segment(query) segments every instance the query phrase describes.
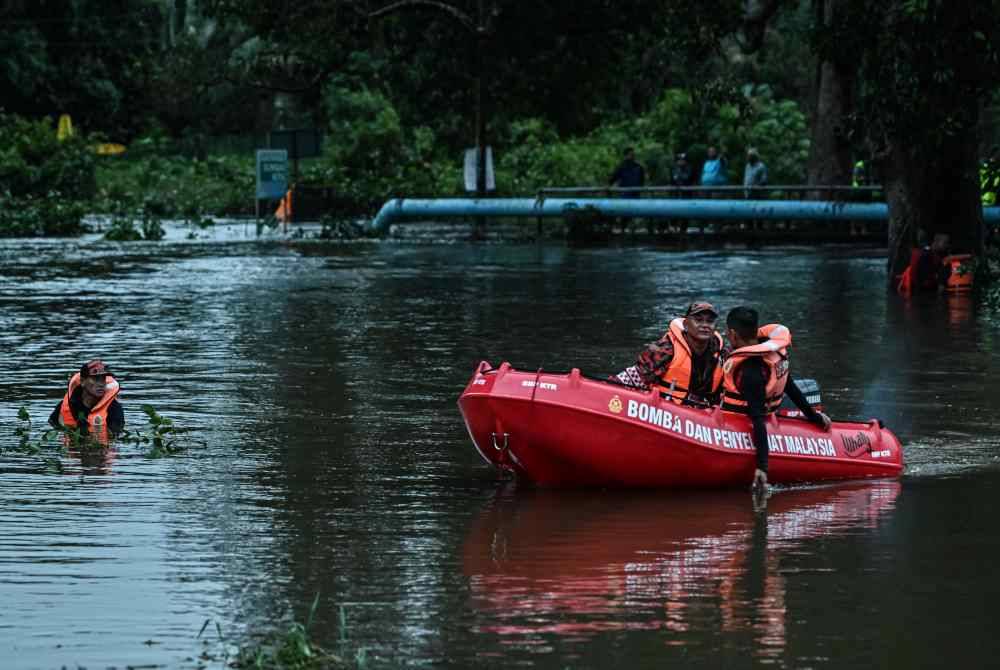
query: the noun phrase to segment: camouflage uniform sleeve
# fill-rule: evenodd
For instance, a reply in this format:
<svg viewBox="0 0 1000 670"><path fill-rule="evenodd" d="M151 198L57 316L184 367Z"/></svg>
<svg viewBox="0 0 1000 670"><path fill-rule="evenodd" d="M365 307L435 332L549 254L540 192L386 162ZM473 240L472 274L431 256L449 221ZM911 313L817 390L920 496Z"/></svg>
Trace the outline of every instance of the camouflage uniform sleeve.
<svg viewBox="0 0 1000 670"><path fill-rule="evenodd" d="M627 368L615 376L615 380L625 385L642 389L648 389L668 368L673 356L673 345L668 335L655 342L648 344L643 351L639 353L635 364Z"/></svg>
<svg viewBox="0 0 1000 670"><path fill-rule="evenodd" d="M668 335L655 342L648 344L645 349L638 355L635 367L645 386L655 383L668 368L673 358L673 344Z"/></svg>

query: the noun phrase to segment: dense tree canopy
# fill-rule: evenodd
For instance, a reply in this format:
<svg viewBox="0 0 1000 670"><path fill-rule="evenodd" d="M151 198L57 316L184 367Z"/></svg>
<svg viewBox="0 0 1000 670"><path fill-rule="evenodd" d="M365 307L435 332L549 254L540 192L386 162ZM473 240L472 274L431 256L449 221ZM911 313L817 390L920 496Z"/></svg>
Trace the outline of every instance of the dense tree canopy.
<svg viewBox="0 0 1000 670"><path fill-rule="evenodd" d="M36 118L68 113L83 127L122 140L159 133L175 138L225 134L260 135L274 128L317 124L336 137L321 174L348 184L353 178L372 186L365 198L375 200L394 190L394 180L449 192L455 185L435 161L468 146L476 135L477 80L482 80L482 107L487 136L507 159L509 189L564 174L598 181L619 148L601 143L636 143L654 174L662 176L671 151L692 150L696 156L710 141L735 154L754 142L773 152L764 157L784 179L805 181L808 141L800 115L805 111L812 131L808 177L818 183L846 183L854 160L869 159L884 182L892 214L892 263L897 266L918 231L952 233L959 245L975 251L983 241L977 175L986 105L1000 70L996 21L1000 0L961 3L936 0L658 0L525 3L509 0L43 0L0 4L0 78L5 112ZM539 162L529 167L523 146L535 146Z"/></svg>
<svg viewBox="0 0 1000 670"><path fill-rule="evenodd" d="M817 35L818 52L825 61L857 63L854 110L845 119L845 131L866 144L879 167L890 207L890 268L897 272L904 264L920 229L928 234L949 233L958 249L979 252L984 237L979 196L980 121L982 108L1000 75L1000 29L995 21L1000 1L950 2L943 0L851 0L839 3L841 11Z"/></svg>

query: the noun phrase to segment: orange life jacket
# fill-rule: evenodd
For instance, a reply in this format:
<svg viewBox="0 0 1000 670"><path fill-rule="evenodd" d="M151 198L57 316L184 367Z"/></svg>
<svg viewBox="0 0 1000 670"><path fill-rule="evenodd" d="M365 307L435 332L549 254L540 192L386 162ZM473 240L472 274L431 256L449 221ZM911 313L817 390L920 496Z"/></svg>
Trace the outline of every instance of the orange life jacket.
<svg viewBox="0 0 1000 670"><path fill-rule="evenodd" d="M759 357L765 362L768 372L768 377L765 389L765 408L768 413L776 411L781 403L788 377L789 367L789 348L791 344L791 334L787 327L777 324L771 324L759 327L758 338L764 341L758 344L737 349L730 354L723 367L724 375L723 409L746 414L748 410L748 405L738 386L740 368L745 361L752 357Z"/></svg>
<svg viewBox="0 0 1000 670"><path fill-rule="evenodd" d="M117 396L120 390L119 383L109 374L106 378L106 392L91 409L87 417L87 429L93 438L103 441L107 441L107 432L108 410L112 402ZM79 426L78 418L73 416L70 401L75 389L80 386L80 373L75 373L69 382L68 389L62 401L60 413L61 424L67 427L75 428Z"/></svg>
<svg viewBox="0 0 1000 670"><path fill-rule="evenodd" d="M680 404L690 393L692 369L692 353L684 334L683 318L677 318L671 321L668 331L673 347L673 354L671 362L666 371L660 376L660 380L656 387L663 395ZM723 346L722 336L714 333L718 345L712 359L713 366L711 393L716 393L723 379L723 372L719 360Z"/></svg>
<svg viewBox="0 0 1000 670"><path fill-rule="evenodd" d="M912 264L906 268L902 274L898 275L897 292L901 295L908 296L912 294L913 276L914 273Z"/></svg>
<svg viewBox="0 0 1000 670"><path fill-rule="evenodd" d="M946 289L952 291L960 291L971 290L973 282L973 273L967 269L963 274L959 272L960 268L971 260L971 255L967 254L957 254L948 256L943 259L943 263L951 268L946 284Z"/></svg>

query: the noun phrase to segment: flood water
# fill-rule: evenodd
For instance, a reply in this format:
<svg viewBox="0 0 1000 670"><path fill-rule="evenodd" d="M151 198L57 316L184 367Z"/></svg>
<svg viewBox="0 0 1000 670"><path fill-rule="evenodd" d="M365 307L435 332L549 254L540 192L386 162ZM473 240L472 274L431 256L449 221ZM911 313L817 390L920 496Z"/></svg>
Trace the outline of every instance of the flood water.
<svg viewBox="0 0 1000 670"><path fill-rule="evenodd" d="M260 242L220 233L210 239L114 244L93 239L0 241L0 662L2 668L214 667L252 635L304 619L319 594L311 630L318 643L364 667L663 668L667 666L829 668L984 666L1000 652L994 610L1000 599L1000 534L993 512L1000 494L1000 395L996 391L1000 328L969 299L930 296L905 302L886 294L879 250L847 247L680 251L642 247L581 249L558 245ZM778 490L758 513L746 490L696 493L534 490L502 481L481 462L463 426L455 401L479 360L598 374L617 372L693 298L709 299L724 310L747 302L793 330L795 375L819 379L826 407L835 418L882 418L905 442L906 472L900 480ZM60 399L72 370L97 355L118 371L129 427L145 427L144 402L185 428L197 442L181 455L151 460L139 446L123 445L101 462L60 455L61 473L37 457L14 453L17 408L25 406L38 426Z"/></svg>

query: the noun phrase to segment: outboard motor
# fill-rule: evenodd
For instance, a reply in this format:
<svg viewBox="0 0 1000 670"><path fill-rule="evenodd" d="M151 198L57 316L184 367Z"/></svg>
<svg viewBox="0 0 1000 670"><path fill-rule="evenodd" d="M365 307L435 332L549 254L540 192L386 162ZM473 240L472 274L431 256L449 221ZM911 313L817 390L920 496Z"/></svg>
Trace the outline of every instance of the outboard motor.
<svg viewBox="0 0 1000 670"><path fill-rule="evenodd" d="M810 406L819 413L823 411L819 386L815 379L796 379L795 383L802 392ZM777 412L778 416L791 417L801 417L802 413L786 394L783 398L782 402Z"/></svg>

